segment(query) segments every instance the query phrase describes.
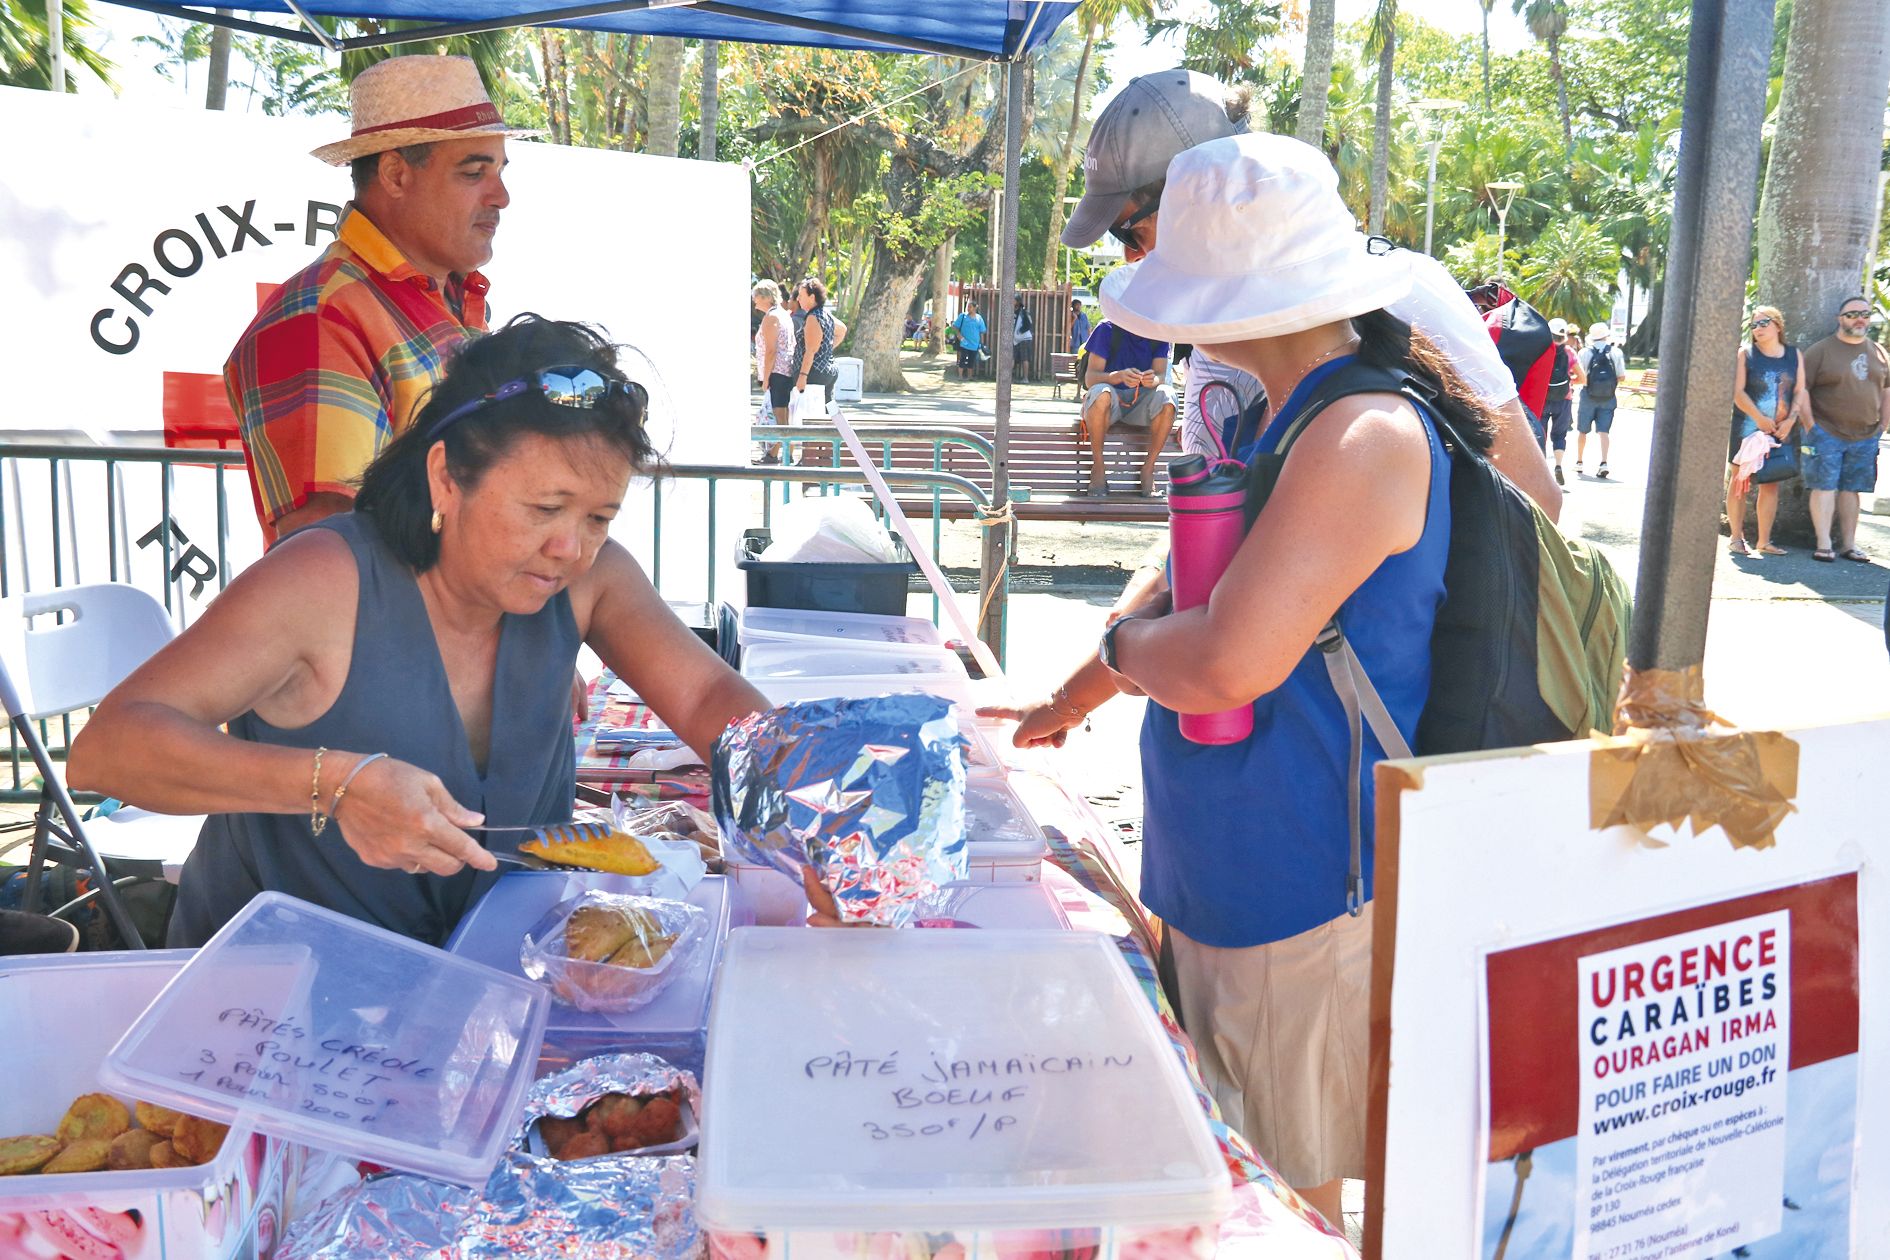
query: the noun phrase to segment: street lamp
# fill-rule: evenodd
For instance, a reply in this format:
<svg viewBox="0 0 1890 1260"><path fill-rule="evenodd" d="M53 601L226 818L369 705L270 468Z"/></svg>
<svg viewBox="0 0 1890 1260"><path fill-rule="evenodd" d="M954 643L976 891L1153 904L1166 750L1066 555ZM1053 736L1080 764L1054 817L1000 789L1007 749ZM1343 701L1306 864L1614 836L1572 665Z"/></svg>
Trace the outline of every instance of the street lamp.
<svg viewBox="0 0 1890 1260"><path fill-rule="evenodd" d="M1442 121L1440 116L1466 107L1464 102L1445 98L1424 98L1415 102L1413 108L1432 118L1432 134L1430 139L1426 193L1424 251L1428 255L1432 255L1433 233L1434 189L1437 160L1442 138Z"/></svg>
<svg viewBox="0 0 1890 1260"><path fill-rule="evenodd" d="M1499 249L1497 261L1497 283L1503 283L1506 252L1506 218L1515 195L1524 185L1514 181L1493 181L1485 184L1485 190L1492 194L1492 200L1499 217Z"/></svg>

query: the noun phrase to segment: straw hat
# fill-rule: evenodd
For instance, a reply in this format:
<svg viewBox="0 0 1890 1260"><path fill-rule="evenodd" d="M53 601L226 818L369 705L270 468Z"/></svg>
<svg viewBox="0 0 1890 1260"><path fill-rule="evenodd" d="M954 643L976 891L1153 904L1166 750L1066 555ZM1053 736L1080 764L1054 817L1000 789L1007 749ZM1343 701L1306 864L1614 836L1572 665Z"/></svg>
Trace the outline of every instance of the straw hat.
<svg viewBox="0 0 1890 1260"><path fill-rule="evenodd" d="M481 135L528 137L544 134L539 131L507 128L489 96L473 60L463 56L413 55L390 58L370 67L355 78L351 89L353 132L350 138L312 150L312 155L334 166L346 165L355 159L411 145Z"/></svg>
<svg viewBox="0 0 1890 1260"><path fill-rule="evenodd" d="M1167 168L1158 246L1137 265L1118 268L1104 280L1100 299L1106 317L1133 333L1170 341L1210 345L1298 332L1386 307L1409 292L1413 281L1407 257L1393 248L1374 251L1337 192L1337 173L1321 151L1287 136L1245 134L1212 141L1178 154Z"/></svg>

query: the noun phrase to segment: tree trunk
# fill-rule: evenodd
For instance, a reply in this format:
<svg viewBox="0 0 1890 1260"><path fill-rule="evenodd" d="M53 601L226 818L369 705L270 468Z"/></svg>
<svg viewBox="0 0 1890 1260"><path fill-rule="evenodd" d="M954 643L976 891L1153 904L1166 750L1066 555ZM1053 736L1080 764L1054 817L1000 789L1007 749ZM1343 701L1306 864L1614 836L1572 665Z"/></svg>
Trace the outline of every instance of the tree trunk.
<svg viewBox="0 0 1890 1260"><path fill-rule="evenodd" d="M946 238L937 249L934 268L933 301L933 318L926 352L929 357L942 356L945 348L944 334L946 326L952 265L956 239L954 235Z"/></svg>
<svg viewBox="0 0 1890 1260"><path fill-rule="evenodd" d="M1373 145L1368 226L1371 234L1382 234L1385 228L1388 191L1389 144L1392 119L1392 94L1396 47L1395 26L1387 21L1379 57L1376 120Z"/></svg>
<svg viewBox="0 0 1890 1260"><path fill-rule="evenodd" d="M225 110L229 83L229 68L233 31L227 26L214 26L211 30L208 53L206 109ZM232 10L218 9L217 14L224 17L232 16Z"/></svg>
<svg viewBox="0 0 1890 1260"><path fill-rule="evenodd" d="M571 143L568 88L564 32L541 28L538 33L543 74L542 88L551 143L567 145Z"/></svg>
<svg viewBox="0 0 1890 1260"><path fill-rule="evenodd" d="M1481 60L1483 87L1483 112L1487 115L1491 110L1491 72L1489 26L1489 17L1491 9L1491 0L1480 0L1482 27Z"/></svg>
<svg viewBox="0 0 1890 1260"><path fill-rule="evenodd" d="M655 155L676 157L679 150L681 110L681 83L685 48L682 39L673 37L652 37L648 64L647 95L649 125L645 151Z"/></svg>
<svg viewBox="0 0 1890 1260"><path fill-rule="evenodd" d="M1310 0L1302 76L1301 99L1296 134L1298 140L1324 150L1324 131L1327 112L1333 58L1336 0Z"/></svg>
<svg viewBox="0 0 1890 1260"><path fill-rule="evenodd" d="M1839 303L1858 290L1877 207L1881 139L1877 106L1860 107L1859 102L1882 102L1890 91L1890 8L1880 0L1822 0L1793 9L1783 76L1783 88L1757 225L1760 300L1782 309L1790 341L1806 346L1833 332ZM1810 538L1808 495L1801 480L1786 483L1780 497L1778 527L1801 544Z"/></svg>
<svg viewBox="0 0 1890 1260"><path fill-rule="evenodd" d="M810 168L810 193L802 226L797 238L791 263L792 279L818 274L817 267L831 212L831 204L836 177L832 152L816 145Z"/></svg>
<svg viewBox="0 0 1890 1260"><path fill-rule="evenodd" d="M924 252L904 261L890 253L883 241L875 243L872 262L873 283L861 304L855 330L850 333L854 356L863 359L864 390L876 393L904 392L910 388L900 368L900 347L903 339L905 314L919 290L929 258Z"/></svg>
<svg viewBox="0 0 1890 1260"><path fill-rule="evenodd" d="M1078 67L1070 122L1065 131L1055 167L1056 174L1052 189L1044 271L1047 283L1053 283L1059 270L1060 235L1065 221L1065 208L1063 198L1067 193L1075 155L1076 143L1088 96L1087 90L1094 46L1098 32L1098 25L1091 21L1086 30L1085 43Z"/></svg>
<svg viewBox="0 0 1890 1260"><path fill-rule="evenodd" d="M1642 321L1629 332L1624 348L1624 356L1654 359L1658 354L1664 296L1664 278L1657 278L1648 288ZM1655 272L1657 277L1662 276L1662 272Z"/></svg>
<svg viewBox="0 0 1890 1260"><path fill-rule="evenodd" d="M700 160L712 162L717 160L719 113L719 42L705 39L701 44L702 72L698 153Z"/></svg>
<svg viewBox="0 0 1890 1260"><path fill-rule="evenodd" d="M1573 151L1572 128L1565 73L1559 53L1560 36L1552 33L1547 40L1553 78L1557 89L1559 114L1565 141L1565 156L1573 163Z"/></svg>

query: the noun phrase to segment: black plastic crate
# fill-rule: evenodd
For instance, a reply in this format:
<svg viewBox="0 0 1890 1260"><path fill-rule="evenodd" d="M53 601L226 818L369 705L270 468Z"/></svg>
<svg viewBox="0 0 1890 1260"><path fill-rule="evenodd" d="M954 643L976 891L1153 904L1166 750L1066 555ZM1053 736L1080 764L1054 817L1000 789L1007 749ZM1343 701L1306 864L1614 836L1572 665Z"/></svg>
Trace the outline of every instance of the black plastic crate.
<svg viewBox="0 0 1890 1260"><path fill-rule="evenodd" d="M891 534L898 562L825 563L794 563L764 562L758 558L771 541L771 530L761 528L744 530L737 566L747 574L747 604L751 606L890 615L905 615L909 577L919 569L902 540Z"/></svg>

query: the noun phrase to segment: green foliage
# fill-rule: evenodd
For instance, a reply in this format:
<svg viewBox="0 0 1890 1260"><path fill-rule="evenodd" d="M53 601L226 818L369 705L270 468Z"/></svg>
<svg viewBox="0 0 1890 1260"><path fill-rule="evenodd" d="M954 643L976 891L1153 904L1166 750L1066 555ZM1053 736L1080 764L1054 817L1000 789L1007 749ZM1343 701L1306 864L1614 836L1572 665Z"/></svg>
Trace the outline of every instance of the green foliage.
<svg viewBox="0 0 1890 1260"><path fill-rule="evenodd" d="M1495 278L1499 273L1513 278L1520 269L1517 251L1511 249L1504 251L1506 266L1498 268L1499 236L1493 231L1457 242L1444 251L1441 261L1456 280L1467 288Z"/></svg>
<svg viewBox="0 0 1890 1260"><path fill-rule="evenodd" d="M1261 0L1209 0L1213 21L1203 24L1176 18L1161 18L1148 23L1149 38L1158 38L1180 29L1183 33L1183 65L1229 83L1263 83L1268 42L1281 32L1282 5Z"/></svg>
<svg viewBox="0 0 1890 1260"><path fill-rule="evenodd" d="M0 85L46 90L51 86L46 8L42 0L0 0ZM66 90L77 91L76 71L87 72L109 85L113 84L112 63L94 50L88 42L94 23L85 0L64 0L61 16L63 37L62 42L67 65Z"/></svg>
<svg viewBox="0 0 1890 1260"><path fill-rule="evenodd" d="M1609 312L1619 249L1595 224L1575 216L1556 220L1529 245L1522 260L1516 291L1545 314L1558 316L1583 325L1605 318Z"/></svg>

